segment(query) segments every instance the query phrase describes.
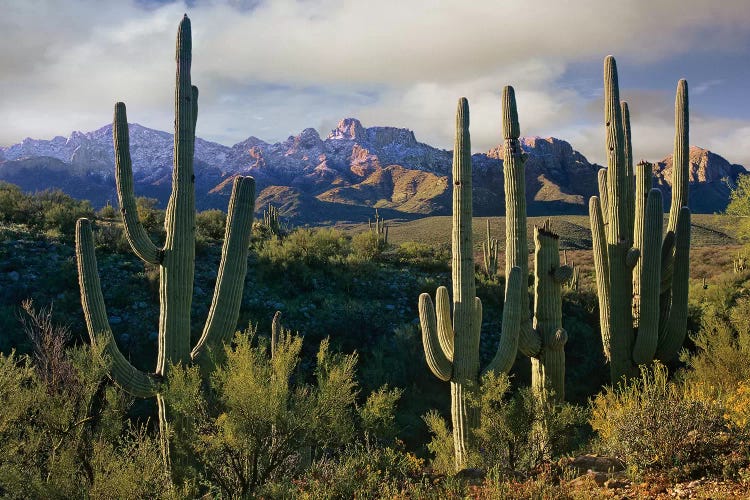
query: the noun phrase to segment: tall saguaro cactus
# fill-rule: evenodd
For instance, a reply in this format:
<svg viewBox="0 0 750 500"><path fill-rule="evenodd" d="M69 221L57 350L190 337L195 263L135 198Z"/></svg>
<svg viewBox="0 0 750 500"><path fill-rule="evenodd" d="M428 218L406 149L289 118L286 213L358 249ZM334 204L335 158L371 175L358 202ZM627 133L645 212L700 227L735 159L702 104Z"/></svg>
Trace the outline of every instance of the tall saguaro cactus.
<svg viewBox="0 0 750 500"><path fill-rule="evenodd" d="M539 394L551 388L556 401L564 400L564 345L567 340L567 334L562 328L561 287L572 275L572 269L566 265L560 265L558 244L559 238L547 224L541 228L535 228L535 268L534 309L533 320L529 310L529 303L525 285L520 308L521 319L518 350L532 359L532 384ZM506 220L506 270L518 266L525 281L528 275L528 245L526 235L525 162L527 158L520 145L520 130L514 88L506 85L502 98L504 149L504 168ZM506 295L510 292L506 284Z"/></svg>
<svg viewBox="0 0 750 500"><path fill-rule="evenodd" d="M610 360L612 382L636 374L638 365L657 359L667 361L674 357L684 341L687 327L687 299L689 272L690 212L687 206L688 182L688 112L687 81L679 80L675 107L676 127L673 166L672 204L666 235L662 241L663 207L661 190L652 189L652 165L641 161L633 171L628 104L620 102L616 62L612 56L607 56L604 67L606 140L608 167L600 172L600 197L591 197L590 210L594 258L600 309L600 323L605 354Z"/></svg>
<svg viewBox="0 0 750 500"><path fill-rule="evenodd" d="M450 382L452 403L451 411L456 465L458 470L466 466L470 449L470 432L478 423L477 412L466 404L467 392L477 390L479 371L479 344L482 319L482 305L475 288L472 230L472 175L468 101L462 97L458 103L456 122L456 137L453 158L452 274L453 296L453 317L452 321L447 287L440 287L436 292L436 308L429 294L423 293L418 299L424 351L429 368L439 379ZM508 278L510 284L503 316L501 342L494 363L502 371L508 371L515 358L518 339L519 311L522 291L520 269L514 268Z"/></svg>
<svg viewBox="0 0 750 500"><path fill-rule="evenodd" d="M472 177L468 101L463 97L458 104L456 138L453 161L452 272L453 298L453 319L451 315L449 294L446 287L438 287L434 306L429 294L420 294L419 307L423 344L427 364L435 376L451 384L453 435L456 469L467 466L471 448L471 433L478 423L476 409L468 407L466 401L467 392L476 391L480 372L479 346L482 318L482 306L475 289L472 231ZM543 276L537 283L538 305L536 309L535 330L528 324L528 335L535 340L535 386L545 390L551 386L561 399L564 389L564 354L561 350L567 337L560 326L560 287L570 269L559 265L556 236L547 229L537 230L537 253ZM509 242L506 251L506 290L500 339L496 354L485 370L506 374L514 363L519 347L519 338L522 323L530 321L526 283L527 276L519 265L508 266L508 262L513 262ZM503 99L503 108L506 119L506 148L511 147L519 155L517 115L512 87L506 87ZM514 182L506 183L506 207L512 202L515 216L523 219L522 244L526 245L525 214L525 190L519 187L518 182L523 183L523 176L514 172ZM526 269L527 248L522 252ZM520 228L517 220L513 219L514 228ZM523 166L522 158L518 157L518 165Z"/></svg>
<svg viewBox="0 0 750 500"><path fill-rule="evenodd" d="M230 339L236 327L247 268L247 256L253 219L255 182L252 177L235 177L229 208L222 253L213 298L201 337L191 352L190 343L191 323L190 319L195 259L195 196L193 163L198 91L191 83L191 21L185 16L179 26L176 48L176 70L174 160L172 188L165 219L166 239L163 248L156 248L138 219L135 202L126 110L123 102L115 105L113 132L114 139L117 188L126 236L133 250L144 262L160 266L160 309L158 333L158 358L155 373L145 373L134 368L118 349L109 325L99 280L90 221L79 218L76 229L76 251L81 299L87 327L92 343L103 343L112 361L111 375L117 384L134 396L143 397L158 396L162 429L166 426L164 402L159 395L159 382L166 376L170 363L209 362L206 352Z"/></svg>

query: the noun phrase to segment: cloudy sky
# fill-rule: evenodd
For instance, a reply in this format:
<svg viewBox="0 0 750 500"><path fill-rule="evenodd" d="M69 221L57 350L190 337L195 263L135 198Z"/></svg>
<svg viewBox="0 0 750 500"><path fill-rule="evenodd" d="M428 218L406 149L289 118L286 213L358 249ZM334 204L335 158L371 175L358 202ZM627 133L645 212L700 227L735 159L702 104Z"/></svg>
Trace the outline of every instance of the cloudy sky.
<svg viewBox="0 0 750 500"><path fill-rule="evenodd" d="M622 97L630 103L636 157L658 160L672 149L674 92L678 78L688 78L691 104L691 144L709 148L730 160L750 167L750 7L748 0L533 0L200 0L186 1L152 0L4 0L0 26L4 46L0 59L0 142L7 146L26 137L43 138L96 129L110 121L115 100L127 102L129 120L164 131L173 128L174 34L184 12L190 16L193 28L193 81L201 90L198 136L229 145L253 135L268 141L281 140L310 126L325 134L343 117L358 117L365 126L384 125L412 128L420 141L451 149L456 99L464 95L470 100L474 151L486 151L500 140L500 96L503 85L515 86L523 135L563 137L592 161L602 162L604 137L602 122L602 60L608 53L617 56Z"/></svg>

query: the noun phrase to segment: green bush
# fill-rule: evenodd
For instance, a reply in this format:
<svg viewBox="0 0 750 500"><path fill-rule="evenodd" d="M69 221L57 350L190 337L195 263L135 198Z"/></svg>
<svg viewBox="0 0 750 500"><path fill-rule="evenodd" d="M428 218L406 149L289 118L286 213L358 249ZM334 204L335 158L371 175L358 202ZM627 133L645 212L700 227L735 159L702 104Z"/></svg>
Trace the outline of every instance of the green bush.
<svg viewBox="0 0 750 500"><path fill-rule="evenodd" d="M373 260L380 256L387 246L384 240L379 235L372 231L364 231L357 234L352 237L351 245L353 254L358 258L364 260Z"/></svg>
<svg viewBox="0 0 750 500"><path fill-rule="evenodd" d="M714 441L723 428L723 410L721 404L698 386L679 382L669 382L667 368L658 363L651 367L641 366L641 376L597 395L592 403L591 425L598 434L601 451L613 454L638 471L659 470L669 470L677 466L679 471L696 464L698 469L704 466L706 456L711 461L715 454Z"/></svg>
<svg viewBox="0 0 750 500"><path fill-rule="evenodd" d="M506 374L496 376L490 372L482 377L479 393L469 397L468 404L477 409L480 416L480 425L474 430L475 448L469 462L471 466L487 470L497 469L526 472L536 469L543 463L573 451L582 445L587 433L585 408L565 403L557 404L539 398L530 387L522 388L509 395L510 382ZM452 435L445 420L435 412L430 412L424 418L434 437L427 447L434 454L433 469L448 474L455 473Z"/></svg>
<svg viewBox="0 0 750 500"><path fill-rule="evenodd" d="M322 343L318 352L314 385L306 384L297 372L302 339L288 334L275 350L274 357L270 358L267 345L250 331L235 337L234 345L225 349L226 360L211 376L210 393L203 390L198 367L173 366L165 397L174 421L183 423L174 429L173 442L175 456L183 458L173 463L192 464L178 473L190 478L192 466L202 471L214 491L228 497L244 497L255 493L263 486L298 472L311 451L326 454L326 450L334 450L353 440L355 425L354 415L357 385L354 379L355 355L346 356L330 352L327 341Z"/></svg>
<svg viewBox="0 0 750 500"><path fill-rule="evenodd" d="M116 217L116 212L113 206L107 201L106 205L100 209L97 213L97 217L103 219L112 219Z"/></svg>
<svg viewBox="0 0 750 500"><path fill-rule="evenodd" d="M259 257L266 259L272 263L283 267L299 263L309 266L315 266L333 263L342 263L350 252L350 246L349 242L341 231L330 228L321 228L317 229L298 229L289 234L284 240L275 239L264 242L258 253Z"/></svg>
<svg viewBox="0 0 750 500"><path fill-rule="evenodd" d="M170 488L161 464L160 447L138 427L127 425L124 416L129 402L121 392L106 383L107 362L99 349L86 347L65 350L64 344L69 335L67 331L53 325L48 311L35 312L28 302L26 328L33 345L33 356L0 355L0 400L3 408L0 414L0 495L4 498L81 498L98 495L113 498L152 498L165 496Z"/></svg>
<svg viewBox="0 0 750 500"><path fill-rule="evenodd" d="M213 240L218 240L223 238L225 233L226 221L227 216L223 211L216 209L212 209L196 213L196 237L200 237Z"/></svg>

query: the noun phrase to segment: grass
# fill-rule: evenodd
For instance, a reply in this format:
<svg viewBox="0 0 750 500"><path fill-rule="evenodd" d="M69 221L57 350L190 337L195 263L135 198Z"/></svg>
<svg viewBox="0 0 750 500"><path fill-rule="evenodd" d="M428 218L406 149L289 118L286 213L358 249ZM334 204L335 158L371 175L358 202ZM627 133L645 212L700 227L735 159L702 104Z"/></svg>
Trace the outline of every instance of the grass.
<svg viewBox="0 0 750 500"><path fill-rule="evenodd" d="M437 216L408 221L389 221L389 242L397 245L404 242L413 241L433 245L449 245L451 237L451 216ZM692 214L692 247L715 246L731 246L739 244L737 232L739 217L707 214ZM561 215L551 217L553 230L561 236L560 249L579 250L591 249L591 235L588 215ZM489 217L492 236L498 239L501 248L505 247L505 217ZM481 243L486 237L486 217L475 217L473 221L474 240L476 251L481 250ZM548 217L528 217L528 239L531 249L533 245L533 226L542 224ZM368 228L365 224L346 228L356 231Z"/></svg>

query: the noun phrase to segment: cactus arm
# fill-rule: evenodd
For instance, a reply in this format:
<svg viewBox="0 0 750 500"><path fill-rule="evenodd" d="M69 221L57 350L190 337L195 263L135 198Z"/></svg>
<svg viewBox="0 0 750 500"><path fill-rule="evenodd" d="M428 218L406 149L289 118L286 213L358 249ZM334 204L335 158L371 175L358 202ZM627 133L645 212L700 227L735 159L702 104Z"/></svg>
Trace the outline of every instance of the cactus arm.
<svg viewBox="0 0 750 500"><path fill-rule="evenodd" d="M521 320L520 303L525 297L520 267L513 267L508 277L506 286L507 292L503 311L500 341L495 355L491 362L487 365L483 372L493 371L495 374L508 373L515 362L518 350L519 332Z"/></svg>
<svg viewBox="0 0 750 500"><path fill-rule="evenodd" d="M642 249L640 281L639 288L641 292L640 305L640 319L633 351L633 360L636 365L644 364L650 362L653 358L657 348L659 337L660 290L661 252L660 244L663 224L663 205L661 191L657 189L651 189L647 199L642 236Z"/></svg>
<svg viewBox="0 0 750 500"><path fill-rule="evenodd" d="M624 151L625 159L626 179L625 200L627 213L629 214L627 232L632 236L634 232L634 224L633 215L635 212L635 186L632 149L632 137L631 133L629 108L627 102L621 101L621 113L623 125Z"/></svg>
<svg viewBox="0 0 750 500"><path fill-rule="evenodd" d="M519 267L522 277L528 278L528 255L526 201L525 163L519 140L520 132L514 89L507 85L503 90L502 101L504 152L504 160L503 164L506 218L506 259L505 272L508 277L513 267ZM521 301L521 327L519 339L519 350L524 354L530 356L536 355L541 348L541 340L531 327L531 319L528 298ZM508 290L506 282L506 302Z"/></svg>
<svg viewBox="0 0 750 500"><path fill-rule="evenodd" d="M598 185L599 197L603 219L604 221L608 221L608 208L607 179L607 169L601 168L597 173L597 179Z"/></svg>
<svg viewBox="0 0 750 500"><path fill-rule="evenodd" d="M194 275L195 249L195 199L193 159L195 121L193 115L197 107L190 76L192 42L190 21L185 15L179 26L176 48L175 122L174 145L174 164L172 180L172 190L166 211L165 222L166 235L162 265L160 269L160 296L161 302L159 326L159 334L163 349L163 355L159 357L157 373L164 374L168 363L186 362L190 360L191 307Z"/></svg>
<svg viewBox="0 0 750 500"><path fill-rule="evenodd" d="M670 361L678 352L683 345L687 329L689 278L689 267L690 229L691 214L689 209L683 205L678 218L675 236L674 271L672 285L672 297L668 323L665 336L660 340L656 355L657 358L663 361Z"/></svg>
<svg viewBox="0 0 750 500"><path fill-rule="evenodd" d="M628 263L636 264L636 259L628 262L632 241L632 232L628 233L630 215L623 202L627 189L623 127L620 104L616 62L611 55L605 59L604 72L606 141L608 166L607 174L608 212L607 238L610 290L610 300L609 304L611 372L613 382L618 381L623 375L628 376L633 373L632 352L634 337L632 318L632 269Z"/></svg>
<svg viewBox="0 0 750 500"><path fill-rule="evenodd" d="M652 165L647 162L640 162L635 169L635 198L634 237L634 247L638 249L643 256L643 231L645 222L647 198L651 189L652 181ZM633 322L635 327L639 326L640 291L640 287L643 259L639 259L633 271Z"/></svg>
<svg viewBox="0 0 750 500"><path fill-rule="evenodd" d="M129 135L125 103L119 102L115 104L113 127L113 137L115 157L115 173L118 198L124 226L125 235L135 254L145 262L152 264L160 263L162 256L160 249L152 242L138 217L137 208L134 194L132 166L129 143Z"/></svg>
<svg viewBox="0 0 750 500"><path fill-rule="evenodd" d="M559 254L559 236L552 232L547 225L534 229L535 255L534 317L533 322L534 330L541 336L543 348L539 356L531 358L532 370L532 385L540 396L546 394L547 390L551 390L555 401L564 401L564 389L565 361L564 346L567 336L562 329L562 309L561 286L564 276L558 276L558 272L561 268ZM564 271L559 274L564 275L569 273Z"/></svg>
<svg viewBox="0 0 750 500"><path fill-rule="evenodd" d="M596 278L597 292L599 300L599 312L602 343L605 356L608 361L611 358L610 351L610 340L611 338L609 316L610 306L610 295L609 268L604 221L600 201L598 197L591 197L589 205L590 221L592 236L593 258Z"/></svg>
<svg viewBox="0 0 750 500"><path fill-rule="evenodd" d="M428 366L434 375L441 380L448 381L451 379L453 368L453 363L447 358L440 345L438 334L437 320L434 306L428 293L422 293L419 298L419 313L422 332L422 338L426 361Z"/></svg>
<svg viewBox="0 0 750 500"><path fill-rule="evenodd" d="M191 354L193 360L197 360L206 347L215 348L230 340L236 329L247 270L247 259L254 213L254 201L255 183L253 177L236 177L229 204L224 241L214 294L202 335Z"/></svg>
<svg viewBox="0 0 750 500"><path fill-rule="evenodd" d="M118 385L131 395L138 397L153 397L156 393L158 385L155 378L137 369L126 359L118 348L109 325L98 273L93 237L90 222L86 219L78 219L76 226L76 259L77 263L82 306L87 327L92 344L105 343L104 351L111 361L110 376Z"/></svg>
<svg viewBox="0 0 750 500"><path fill-rule="evenodd" d="M672 198L669 217L668 231L676 231L681 207L688 205L689 159L689 105L687 80L681 79L678 83L675 100L675 134L672 170Z"/></svg>
<svg viewBox="0 0 750 500"><path fill-rule="evenodd" d="M454 358L454 332L452 323L450 310L451 304L447 288L442 286L437 289L436 296L437 335L442 351L447 359L452 362Z"/></svg>

